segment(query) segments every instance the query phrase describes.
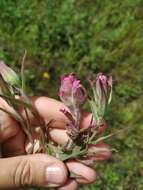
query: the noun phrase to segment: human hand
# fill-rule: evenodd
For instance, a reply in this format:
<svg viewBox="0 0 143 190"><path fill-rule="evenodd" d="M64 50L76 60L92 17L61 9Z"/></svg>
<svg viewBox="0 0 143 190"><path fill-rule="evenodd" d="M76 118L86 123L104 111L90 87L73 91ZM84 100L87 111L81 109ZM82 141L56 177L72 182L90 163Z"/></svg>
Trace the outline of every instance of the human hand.
<svg viewBox="0 0 143 190"><path fill-rule="evenodd" d="M0 189L12 188L16 188L24 186L48 187L52 186L62 190L66 189L71 190L77 189L79 184L86 184L94 182L96 178L96 174L94 170L78 161L72 160L66 162L65 164L59 160L51 156L44 154L25 155L25 149L28 147L29 143L25 135L17 122L4 113L2 111L0 114L1 131L0 129L0 142L2 146L2 154L3 158L0 159ZM32 98L32 102L33 101L39 113L43 118L46 123L52 119L56 120L51 125L50 136L52 140L58 144L62 144L67 141L68 137L64 128L66 123L68 122L64 115L58 111L64 106L62 103L52 99L44 97L39 98ZM81 127L87 127L91 119L91 115L87 113L83 113L81 121ZM108 158L110 155L110 151L109 151L97 156L96 160L102 160ZM11 109L6 103L6 102L0 99L0 106L8 110ZM75 173L77 177L71 179L68 175L68 170ZM30 118L31 122L35 127L38 125L36 120L31 116ZM99 146L107 147L103 144ZM33 134L36 139L37 137ZM21 108L21 112L23 111Z"/></svg>

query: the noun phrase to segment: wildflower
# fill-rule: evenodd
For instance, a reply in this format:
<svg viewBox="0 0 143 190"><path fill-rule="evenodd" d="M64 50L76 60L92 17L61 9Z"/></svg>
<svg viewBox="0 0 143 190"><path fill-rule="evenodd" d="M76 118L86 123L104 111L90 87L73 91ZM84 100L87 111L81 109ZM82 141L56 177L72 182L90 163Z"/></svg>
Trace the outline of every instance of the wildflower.
<svg viewBox="0 0 143 190"><path fill-rule="evenodd" d="M110 99L109 98L111 94L109 93L111 93L112 85L112 78L110 77L109 79L104 75L101 73L99 73L96 78L96 92L100 102L102 103L102 101L109 103L110 103Z"/></svg>
<svg viewBox="0 0 143 190"><path fill-rule="evenodd" d="M42 77L46 79L50 79L50 74L49 73L45 71L45 73L44 71L42 76L44 76Z"/></svg>
<svg viewBox="0 0 143 190"><path fill-rule="evenodd" d="M96 78L96 81L90 81L90 84L92 88L94 96L95 97L90 100L89 101L92 111L94 118L96 122L96 124L99 128L100 122L101 122L104 115L104 114L107 104L109 104L111 100L112 96L112 77L107 78L106 76L101 73L99 73Z"/></svg>
<svg viewBox="0 0 143 190"><path fill-rule="evenodd" d="M79 140L80 128L80 121L81 113L80 115L82 105L83 105L87 98L87 93L84 87L81 84L79 79L78 81L74 74L68 74L70 75L65 75L61 76L61 85L59 91L59 95L61 100L69 109L69 111L64 109L60 109L61 112L69 119L69 123L67 123L66 127L66 131L68 135L70 138L66 144L65 143L64 149L67 151L71 150L74 145L75 145L75 141Z"/></svg>
<svg viewBox="0 0 143 190"><path fill-rule="evenodd" d="M67 75L65 75L61 76L61 86L59 91L59 95L64 104L69 107L78 107L82 105L85 101L87 97L87 95L86 91L82 85L81 85L79 80L76 79L75 75L71 74Z"/></svg>

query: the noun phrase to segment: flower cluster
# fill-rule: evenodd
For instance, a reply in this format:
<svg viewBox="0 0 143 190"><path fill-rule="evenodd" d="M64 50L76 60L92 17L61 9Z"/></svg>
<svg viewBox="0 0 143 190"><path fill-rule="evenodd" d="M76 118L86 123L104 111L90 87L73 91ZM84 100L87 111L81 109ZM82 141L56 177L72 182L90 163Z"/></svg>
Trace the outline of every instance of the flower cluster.
<svg viewBox="0 0 143 190"><path fill-rule="evenodd" d="M65 75L61 77L61 85L59 91L59 95L62 102L67 106L69 110L63 109L60 110L68 119L70 122L67 123L66 128L69 138L68 142L64 145L64 151L67 152L71 151L73 156L74 149L78 152L76 157L85 158L94 158L100 155L106 154L106 152L108 156L110 153L109 148L102 146L101 148L99 142L111 136L100 137L99 135L104 131L106 125L103 118L105 112L106 106L110 103L112 95L112 77L107 78L106 76L99 72L94 80L89 80L90 85L93 93L93 98L89 98L88 92L86 90L74 74ZM80 129L80 115L83 104L88 101L91 108L92 113L92 117L90 122L88 128L84 129Z"/></svg>

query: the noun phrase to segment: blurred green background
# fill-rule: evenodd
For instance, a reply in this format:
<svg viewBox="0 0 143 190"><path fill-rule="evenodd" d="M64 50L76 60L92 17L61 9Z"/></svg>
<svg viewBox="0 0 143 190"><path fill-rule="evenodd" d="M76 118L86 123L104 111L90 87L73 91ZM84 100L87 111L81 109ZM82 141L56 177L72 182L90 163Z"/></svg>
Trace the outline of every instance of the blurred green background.
<svg viewBox="0 0 143 190"><path fill-rule="evenodd" d="M34 94L39 95L47 95L51 97L58 98L57 94L59 82L59 76L63 73L68 73L73 72L77 74L84 84L86 84L86 77L89 73L93 73L101 72L112 75L115 81L113 99L112 104L108 110L106 118L108 124L107 135L111 131L115 131L121 128L131 127L130 129L107 141L112 147L118 150L109 162L99 163L95 165L98 175L96 184L81 187L81 189L88 190L143 190L143 95L142 97L143 89L143 0L39 0L0 0L0 58L18 71L22 65L20 65L25 49L27 50L26 67L25 73L29 87L27 90L30 95Z"/></svg>

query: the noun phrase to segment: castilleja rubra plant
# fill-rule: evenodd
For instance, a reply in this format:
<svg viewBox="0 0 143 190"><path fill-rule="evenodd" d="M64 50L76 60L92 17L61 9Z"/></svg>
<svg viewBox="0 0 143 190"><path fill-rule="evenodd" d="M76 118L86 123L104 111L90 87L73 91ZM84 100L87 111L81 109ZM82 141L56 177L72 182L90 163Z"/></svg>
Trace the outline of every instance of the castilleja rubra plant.
<svg viewBox="0 0 143 190"><path fill-rule="evenodd" d="M0 110L5 112L15 119L18 122L29 139L31 146L25 151L30 154L40 152L44 152L52 155L64 161L70 159L77 159L84 162L89 163L95 160L102 160L102 155L105 159L110 156L111 152L107 146L102 141L112 135L101 136L101 132L105 129L104 114L107 106L111 102L112 94L112 76L108 77L100 73L95 76L95 78L89 80L89 85L93 95L89 95L87 90L81 83L79 79L73 74L61 75L61 84L59 88L59 97L63 103L67 108L62 108L58 111L64 114L68 121L65 127L68 137L68 141L63 145L55 145L48 137L48 131L50 130L50 126L51 122L54 122L54 119L47 124L43 120L25 92L23 88L23 73L21 78L9 67L2 61L0 61L0 97L4 99L12 108L12 111L10 112L0 107ZM88 102L91 109L92 114L90 122L86 128L80 128L82 106ZM40 136L37 142L32 137L33 129L29 120L29 113L35 117L39 124L38 129ZM19 109L22 105L25 115L26 119L25 120L23 116L19 111Z"/></svg>
<svg viewBox="0 0 143 190"><path fill-rule="evenodd" d="M61 76L61 85L59 91L59 96L62 102L66 105L68 109L60 109L61 112L66 116L69 121L66 126L67 135L69 136L69 139L63 148L64 156L68 158L76 158L80 159L84 158L84 159L92 157L92 161L96 158L96 154L100 155L98 154L108 151L108 156L110 151L107 147L101 148L96 149L99 143L111 135L100 137L99 134L105 124L103 117L107 106L111 102L112 92L112 77L107 78L106 76L101 73L98 73L95 79L89 81L90 86L93 93L93 98L89 97L88 93L81 83L74 74L65 75ZM91 108L92 114L91 120L88 127L84 129L85 128L80 128L81 113L82 107L87 100Z"/></svg>

